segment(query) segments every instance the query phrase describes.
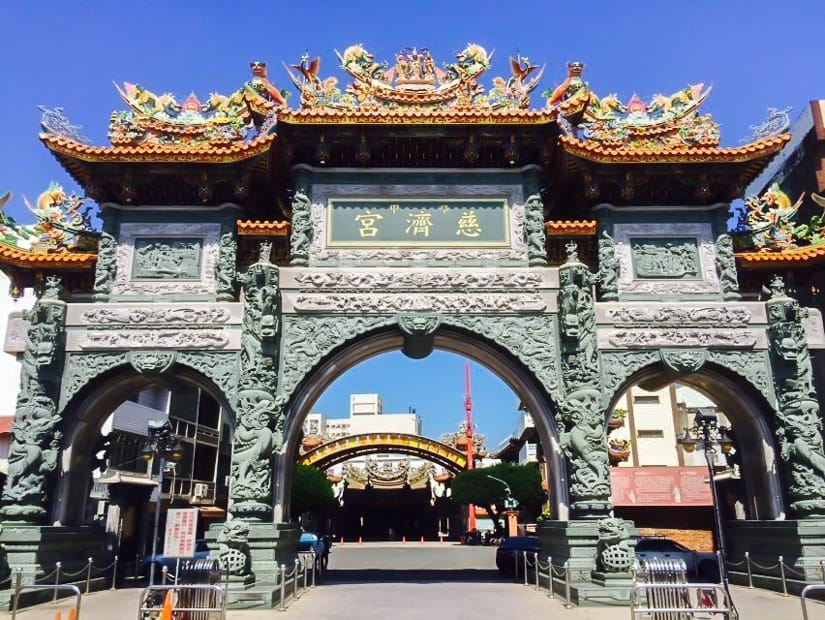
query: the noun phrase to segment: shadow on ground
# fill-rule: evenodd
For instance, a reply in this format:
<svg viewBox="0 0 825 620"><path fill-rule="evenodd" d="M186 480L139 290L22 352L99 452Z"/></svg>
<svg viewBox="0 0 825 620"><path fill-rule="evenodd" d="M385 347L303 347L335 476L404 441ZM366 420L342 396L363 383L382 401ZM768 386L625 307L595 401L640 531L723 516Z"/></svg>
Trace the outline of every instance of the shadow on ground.
<svg viewBox="0 0 825 620"><path fill-rule="evenodd" d="M511 580L500 577L496 569L329 569L324 576L324 584L348 584L368 582L373 583L430 583L453 582L462 583L489 582Z"/></svg>

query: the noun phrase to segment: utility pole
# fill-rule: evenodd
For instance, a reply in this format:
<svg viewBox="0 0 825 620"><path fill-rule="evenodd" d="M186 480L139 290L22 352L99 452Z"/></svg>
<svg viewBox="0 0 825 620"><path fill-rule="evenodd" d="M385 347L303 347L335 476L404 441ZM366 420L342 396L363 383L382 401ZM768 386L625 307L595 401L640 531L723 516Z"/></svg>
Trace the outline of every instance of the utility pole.
<svg viewBox="0 0 825 620"><path fill-rule="evenodd" d="M465 363L465 410L466 414L465 429L467 460L467 469L470 470L474 469L474 465L473 452L474 452L473 439L472 404L470 378L470 368L469 363ZM475 508L473 504L468 505L468 530L476 530Z"/></svg>

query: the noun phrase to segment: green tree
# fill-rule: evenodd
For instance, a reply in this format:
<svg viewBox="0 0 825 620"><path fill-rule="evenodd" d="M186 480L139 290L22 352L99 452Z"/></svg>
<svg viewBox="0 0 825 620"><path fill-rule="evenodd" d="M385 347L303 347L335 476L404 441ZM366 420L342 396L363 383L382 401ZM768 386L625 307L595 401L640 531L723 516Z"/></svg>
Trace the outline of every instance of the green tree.
<svg viewBox="0 0 825 620"><path fill-rule="evenodd" d="M311 466L301 464L297 464L293 472L291 492L291 511L294 518L305 512L325 507L333 500L334 495L331 483L323 472Z"/></svg>
<svg viewBox="0 0 825 620"><path fill-rule="evenodd" d="M505 510L504 501L507 496L505 486L494 477L505 481L509 487L513 498L522 506L533 507L540 506L546 496L541 486L541 478L539 470L533 466L502 463L491 467L476 469L459 473L451 483L452 499L460 504L473 504L485 508L493 520L496 533L500 535L504 530L501 518Z"/></svg>

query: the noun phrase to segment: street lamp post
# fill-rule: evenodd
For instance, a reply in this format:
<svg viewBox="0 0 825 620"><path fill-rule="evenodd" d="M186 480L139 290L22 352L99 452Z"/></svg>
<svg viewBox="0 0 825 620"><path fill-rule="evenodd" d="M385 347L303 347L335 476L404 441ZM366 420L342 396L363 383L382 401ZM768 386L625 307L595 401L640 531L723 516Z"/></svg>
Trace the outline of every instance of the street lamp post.
<svg viewBox="0 0 825 620"><path fill-rule="evenodd" d="M155 570L155 559L157 555L157 543L159 528L163 476L166 466L167 458L175 463L180 461L183 455L183 449L180 442L176 440L171 425L168 420L162 421L150 421L149 424L147 441L141 454L145 461L154 463L155 456L159 457L159 473L157 491L155 501L155 510L152 543L152 552L150 566L149 584L154 586Z"/></svg>
<svg viewBox="0 0 825 620"><path fill-rule="evenodd" d="M728 427L719 425L717 414L700 410L695 414L693 426L684 429L684 433L677 437L677 442L682 445L687 452L692 452L697 448L703 451L709 472L718 548L722 559L720 567L720 577L726 582L724 563L726 559L726 549L721 511L715 479L714 457L717 453L717 446L724 454L728 454L733 447L733 441Z"/></svg>

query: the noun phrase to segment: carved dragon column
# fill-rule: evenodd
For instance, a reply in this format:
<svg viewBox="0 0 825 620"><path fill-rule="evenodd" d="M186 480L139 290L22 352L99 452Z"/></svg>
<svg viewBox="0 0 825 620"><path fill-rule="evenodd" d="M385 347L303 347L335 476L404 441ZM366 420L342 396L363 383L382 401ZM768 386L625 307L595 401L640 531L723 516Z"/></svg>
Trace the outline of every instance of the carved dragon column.
<svg viewBox="0 0 825 620"><path fill-rule="evenodd" d="M770 355L777 401L777 435L781 456L781 464L786 482L792 517L825 517L825 451L823 447L822 424L818 399L813 383L811 361L802 320L808 313L796 300L786 296L783 279L776 276L771 283L772 298L766 303L769 324L768 331Z"/></svg>
<svg viewBox="0 0 825 620"><path fill-rule="evenodd" d="M241 279L244 289L244 308L237 415L231 470L230 498L229 511L233 518L251 521L265 521L271 518L272 475L271 456L283 443L281 405L276 399L278 370L277 366L281 319L280 314L280 293L278 287L278 268L269 261L271 243L262 243L259 260L251 265Z"/></svg>
<svg viewBox="0 0 825 620"><path fill-rule="evenodd" d="M576 244L571 242L567 247L567 260L560 268L559 318L560 322L562 371L565 393L565 398L560 408L561 445L568 463L571 516L575 519L596 519L608 516L612 507L609 501L610 489L606 435L602 405L600 372L596 338L596 322L593 289L596 278L583 263L578 260Z"/></svg>
<svg viewBox="0 0 825 620"><path fill-rule="evenodd" d="M50 474L55 471L58 459L61 434L58 429L60 418L57 413L63 352L62 339L67 304L59 299L60 282L58 278L49 277L43 294L27 314L30 325L21 368L21 378L10 450L8 475L3 493L0 514L4 520L34 523L46 522L50 500Z"/></svg>

